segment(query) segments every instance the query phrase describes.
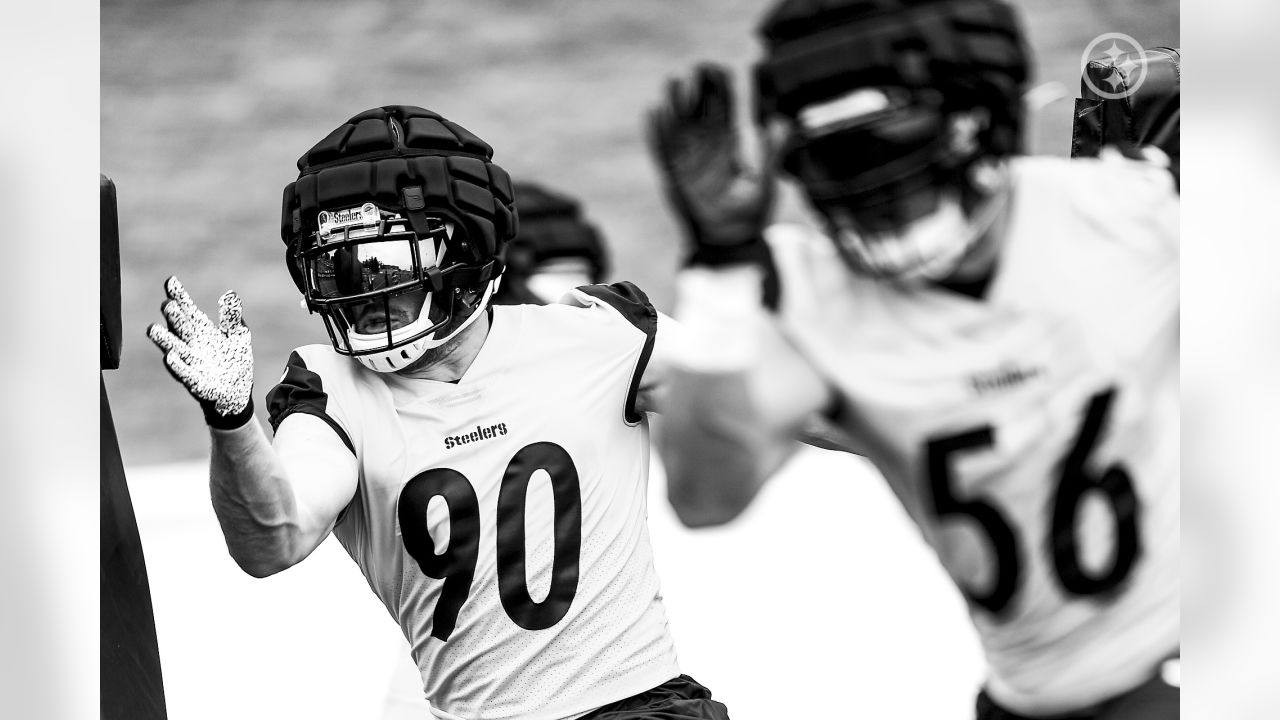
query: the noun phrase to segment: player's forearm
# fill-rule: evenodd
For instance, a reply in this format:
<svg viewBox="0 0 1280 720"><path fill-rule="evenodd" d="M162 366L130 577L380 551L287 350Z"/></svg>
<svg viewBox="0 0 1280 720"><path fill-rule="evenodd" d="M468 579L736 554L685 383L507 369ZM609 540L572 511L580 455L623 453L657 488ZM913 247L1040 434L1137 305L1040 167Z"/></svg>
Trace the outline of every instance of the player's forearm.
<svg viewBox="0 0 1280 720"><path fill-rule="evenodd" d="M212 443L210 486L212 501L231 555L245 572L256 577L264 577L292 566L306 556L314 547L300 518L294 492L275 453L256 419L235 430L211 429Z"/></svg>
<svg viewBox="0 0 1280 720"><path fill-rule="evenodd" d="M774 404L759 391L768 388L769 357L763 351L769 344L771 326L761 302L762 274L756 266L738 265L721 268L688 268L677 280L678 312L685 331L669 373L662 448L668 476L668 497L680 520L690 526L718 525L733 519L749 505L765 481L789 453L790 436L783 413L765 412Z"/></svg>
<svg viewBox="0 0 1280 720"><path fill-rule="evenodd" d="M668 480L668 499L680 520L689 527L720 525L734 519L746 509L769 477L789 454L793 443L784 433L770 429L768 418L762 417L751 399L747 373L708 373L679 370L672 373L670 391L680 401L671 403L662 426L661 447Z"/></svg>

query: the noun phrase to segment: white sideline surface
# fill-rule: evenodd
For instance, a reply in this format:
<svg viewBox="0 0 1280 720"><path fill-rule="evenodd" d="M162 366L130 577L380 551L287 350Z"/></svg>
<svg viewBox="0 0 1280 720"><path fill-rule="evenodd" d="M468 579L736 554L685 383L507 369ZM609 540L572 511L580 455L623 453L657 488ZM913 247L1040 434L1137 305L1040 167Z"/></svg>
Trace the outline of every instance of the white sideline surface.
<svg viewBox="0 0 1280 720"><path fill-rule="evenodd" d="M765 489L745 515L722 529L690 530L680 525L665 501L665 480L656 457L650 491L650 527L665 600L683 671L708 686L736 720L787 718L972 718L973 698L984 674L980 650L962 600L890 491L865 460L806 447ZM324 720L429 718L400 632L337 541L329 538L304 563L268 579L255 579L241 572L228 555L207 492L207 466L202 462L127 469L150 580L169 716L177 720L306 718Z"/></svg>

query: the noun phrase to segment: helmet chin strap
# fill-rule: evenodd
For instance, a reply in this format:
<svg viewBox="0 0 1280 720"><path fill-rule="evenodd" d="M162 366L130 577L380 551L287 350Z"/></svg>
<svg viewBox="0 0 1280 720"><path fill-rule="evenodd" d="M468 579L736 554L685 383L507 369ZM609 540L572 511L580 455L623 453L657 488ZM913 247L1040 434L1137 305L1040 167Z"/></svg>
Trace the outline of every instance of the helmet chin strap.
<svg viewBox="0 0 1280 720"><path fill-rule="evenodd" d="M441 346L458 335L478 319L489 302L496 288L497 278L488 283L482 296L474 305L468 317L455 329L443 338L437 339L428 338L424 340L426 344L423 349L431 349Z"/></svg>

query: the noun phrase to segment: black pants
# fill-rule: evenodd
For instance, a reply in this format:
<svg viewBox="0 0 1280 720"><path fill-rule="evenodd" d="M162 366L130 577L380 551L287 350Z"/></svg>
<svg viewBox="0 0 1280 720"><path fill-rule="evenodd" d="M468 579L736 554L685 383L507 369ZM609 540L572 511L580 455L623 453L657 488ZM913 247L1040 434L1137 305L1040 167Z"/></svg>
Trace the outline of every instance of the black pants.
<svg viewBox="0 0 1280 720"><path fill-rule="evenodd" d="M579 720L729 720L726 706L711 699L711 692L686 674L675 678L647 691L602 707L584 716Z"/></svg>
<svg viewBox="0 0 1280 720"><path fill-rule="evenodd" d="M1177 720L1180 715L1180 689L1167 684L1157 675L1141 685L1123 694L1086 709L1065 714L1036 718L1031 718L1014 713L1000 707L984 692L980 693L977 700L977 720Z"/></svg>

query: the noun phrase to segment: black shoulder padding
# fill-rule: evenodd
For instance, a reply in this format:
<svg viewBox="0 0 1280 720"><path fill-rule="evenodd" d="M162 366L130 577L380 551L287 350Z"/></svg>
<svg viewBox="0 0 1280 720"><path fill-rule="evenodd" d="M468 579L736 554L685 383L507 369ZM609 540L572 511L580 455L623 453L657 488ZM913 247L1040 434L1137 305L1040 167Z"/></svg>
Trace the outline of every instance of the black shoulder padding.
<svg viewBox="0 0 1280 720"><path fill-rule="evenodd" d="M580 287L579 290L606 303L616 310L633 325L648 335L656 330L657 317L656 312L646 294L631 282L622 281L606 285L591 285Z"/></svg>
<svg viewBox="0 0 1280 720"><path fill-rule="evenodd" d="M327 413L328 399L320 375L309 369L297 351L290 354L282 380L267 394L268 418L274 432L288 415L300 412L318 417L332 427L346 446L355 454L354 444L345 429Z"/></svg>
<svg viewBox="0 0 1280 720"><path fill-rule="evenodd" d="M635 405L641 381L654 347L657 329L657 312L643 291L630 282L624 281L607 285L597 285L583 286L579 290L605 302L616 310L645 335L645 341L631 379L623 415L628 423L636 423L642 419L642 414L637 410Z"/></svg>

